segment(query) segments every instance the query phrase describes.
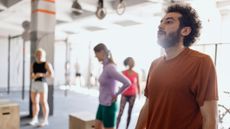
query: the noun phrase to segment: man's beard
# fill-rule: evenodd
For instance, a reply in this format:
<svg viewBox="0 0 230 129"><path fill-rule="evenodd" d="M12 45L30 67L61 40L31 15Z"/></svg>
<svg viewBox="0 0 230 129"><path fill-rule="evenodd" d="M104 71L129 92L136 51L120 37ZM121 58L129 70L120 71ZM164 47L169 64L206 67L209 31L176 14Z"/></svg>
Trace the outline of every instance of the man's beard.
<svg viewBox="0 0 230 129"><path fill-rule="evenodd" d="M179 42L180 38L180 32L179 34L180 30L179 28L176 32L172 32L167 35L166 34L164 35L165 37L161 39L158 38L158 43L161 47L165 48L169 48L174 46Z"/></svg>

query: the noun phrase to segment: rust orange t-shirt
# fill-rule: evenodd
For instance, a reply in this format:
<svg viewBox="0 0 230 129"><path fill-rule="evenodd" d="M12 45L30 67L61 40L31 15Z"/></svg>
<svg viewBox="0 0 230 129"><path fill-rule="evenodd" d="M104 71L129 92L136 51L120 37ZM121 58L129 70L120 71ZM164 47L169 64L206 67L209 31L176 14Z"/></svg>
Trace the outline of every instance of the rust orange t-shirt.
<svg viewBox="0 0 230 129"><path fill-rule="evenodd" d="M155 60L152 64L149 73L145 91L145 95L149 100L149 111L147 125L147 129L202 129L202 117L200 112L200 108L206 100L218 100L217 81L215 69L213 62L209 56L187 48L178 55L178 56L170 60L165 60L163 56Z"/></svg>

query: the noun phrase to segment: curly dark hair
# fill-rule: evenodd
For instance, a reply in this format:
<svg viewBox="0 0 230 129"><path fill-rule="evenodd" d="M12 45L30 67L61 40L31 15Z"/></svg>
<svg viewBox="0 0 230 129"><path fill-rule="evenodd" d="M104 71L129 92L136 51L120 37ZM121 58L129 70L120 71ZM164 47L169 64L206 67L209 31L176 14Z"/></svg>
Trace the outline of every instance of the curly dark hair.
<svg viewBox="0 0 230 129"><path fill-rule="evenodd" d="M177 12L175 13L180 13L182 15L179 19L180 23L180 28L187 26L191 27L191 33L187 36L184 39L184 46L187 47L191 46L197 39L200 36L201 22L195 9L193 8L188 4L176 3L177 4L173 4L166 9L166 13Z"/></svg>
<svg viewBox="0 0 230 129"><path fill-rule="evenodd" d="M131 57L127 57L123 62L124 66L128 66L128 62L129 60L133 60L133 58Z"/></svg>

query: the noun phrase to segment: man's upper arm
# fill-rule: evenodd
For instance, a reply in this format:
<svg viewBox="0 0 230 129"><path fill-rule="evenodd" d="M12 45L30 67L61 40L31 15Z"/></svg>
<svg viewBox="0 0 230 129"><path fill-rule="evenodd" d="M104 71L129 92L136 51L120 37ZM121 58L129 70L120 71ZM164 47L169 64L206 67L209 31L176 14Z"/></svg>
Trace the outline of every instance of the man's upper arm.
<svg viewBox="0 0 230 129"><path fill-rule="evenodd" d="M200 108L203 121L203 129L207 129L205 128L212 129L216 129L217 125L217 101L215 100L211 100L209 101L204 101L204 103Z"/></svg>
<svg viewBox="0 0 230 129"><path fill-rule="evenodd" d="M137 123L135 129L146 129L148 117L149 112L148 114L149 110L148 108L149 104L149 100L147 97L146 100L143 106L139 115Z"/></svg>

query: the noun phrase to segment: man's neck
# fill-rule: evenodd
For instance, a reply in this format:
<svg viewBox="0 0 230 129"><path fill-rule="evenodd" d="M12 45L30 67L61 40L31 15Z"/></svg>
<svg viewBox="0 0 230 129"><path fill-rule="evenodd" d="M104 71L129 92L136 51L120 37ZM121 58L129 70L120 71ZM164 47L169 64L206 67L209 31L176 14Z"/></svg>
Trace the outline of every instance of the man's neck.
<svg viewBox="0 0 230 129"><path fill-rule="evenodd" d="M165 48L165 60L169 60L174 58L180 54L185 48L184 45L182 45L178 44L178 45L168 48Z"/></svg>

